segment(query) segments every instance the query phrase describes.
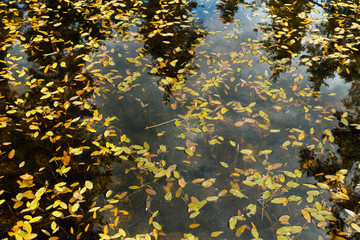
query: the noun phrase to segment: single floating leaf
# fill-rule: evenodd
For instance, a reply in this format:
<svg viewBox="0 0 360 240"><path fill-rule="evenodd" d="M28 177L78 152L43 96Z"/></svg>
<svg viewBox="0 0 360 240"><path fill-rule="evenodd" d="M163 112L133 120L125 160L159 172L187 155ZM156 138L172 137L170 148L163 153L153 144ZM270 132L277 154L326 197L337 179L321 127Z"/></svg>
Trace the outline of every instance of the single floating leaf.
<svg viewBox="0 0 360 240"><path fill-rule="evenodd" d="M233 189L230 190L230 193L237 197L242 198L243 198L246 196L238 190L233 188Z"/></svg>
<svg viewBox="0 0 360 240"><path fill-rule="evenodd" d="M9 152L8 157L10 159L12 159L15 155L15 149L13 149Z"/></svg>
<svg viewBox="0 0 360 240"><path fill-rule="evenodd" d="M222 166L225 168L228 168L229 167L227 163L221 161L220 164Z"/></svg>
<svg viewBox="0 0 360 240"><path fill-rule="evenodd" d="M247 225L243 225L237 229L236 234L237 237L240 237L247 227Z"/></svg>
<svg viewBox="0 0 360 240"><path fill-rule="evenodd" d="M193 156L194 154L194 153L191 149L187 148L184 150L189 156Z"/></svg>
<svg viewBox="0 0 360 240"><path fill-rule="evenodd" d="M302 209L302 214L306 221L311 222L311 217L309 212L304 209Z"/></svg>
<svg viewBox="0 0 360 240"><path fill-rule="evenodd" d="M231 217L229 220L229 226L231 230L235 229L237 223L237 219L235 217Z"/></svg>
<svg viewBox="0 0 360 240"><path fill-rule="evenodd" d="M211 237L217 237L223 233L223 231L215 231L217 232L212 232L211 235Z"/></svg>
<svg viewBox="0 0 360 240"><path fill-rule="evenodd" d="M90 190L93 188L93 183L90 181L86 181L85 183L85 187Z"/></svg>
<svg viewBox="0 0 360 240"><path fill-rule="evenodd" d="M200 226L200 224L193 224L189 225L189 228L194 229L192 228L196 228Z"/></svg>
<svg viewBox="0 0 360 240"><path fill-rule="evenodd" d="M247 149L243 149L242 151L241 149L241 153L247 155L253 154L251 153L254 151Z"/></svg>
<svg viewBox="0 0 360 240"><path fill-rule="evenodd" d="M351 223L351 227L353 228L358 232L360 232L360 229L359 225L355 224L356 223Z"/></svg>

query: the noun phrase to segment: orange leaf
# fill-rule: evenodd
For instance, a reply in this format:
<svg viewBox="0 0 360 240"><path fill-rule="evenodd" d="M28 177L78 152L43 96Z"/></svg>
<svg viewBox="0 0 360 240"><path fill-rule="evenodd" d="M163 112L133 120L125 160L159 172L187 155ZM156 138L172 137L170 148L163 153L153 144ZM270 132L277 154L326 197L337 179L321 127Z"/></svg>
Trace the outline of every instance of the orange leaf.
<svg viewBox="0 0 360 240"><path fill-rule="evenodd" d="M290 218L290 216L288 215L284 215L280 217L279 220L281 222L288 222Z"/></svg>
<svg viewBox="0 0 360 240"><path fill-rule="evenodd" d="M303 209L302 210L302 214L306 221L307 220L309 223L311 221L311 217L309 212Z"/></svg>
<svg viewBox="0 0 360 240"><path fill-rule="evenodd" d="M243 121L239 121L235 123L234 126L239 127L237 126L241 126L245 123Z"/></svg>
<svg viewBox="0 0 360 240"><path fill-rule="evenodd" d="M247 123L255 123L256 121L254 119L248 118L244 118L244 122Z"/></svg>
<svg viewBox="0 0 360 240"><path fill-rule="evenodd" d="M237 229L236 234L237 237L240 237L247 227L247 225L243 225Z"/></svg>
<svg viewBox="0 0 360 240"><path fill-rule="evenodd" d="M273 108L277 110L281 110L282 108L279 106L273 106Z"/></svg>
<svg viewBox="0 0 360 240"><path fill-rule="evenodd" d="M194 229L192 228L196 228L200 226L200 224L193 224L189 225L189 228Z"/></svg>
<svg viewBox="0 0 360 240"><path fill-rule="evenodd" d="M15 149L13 149L9 152L8 157L10 159L12 159L14 157L15 153Z"/></svg>
<svg viewBox="0 0 360 240"><path fill-rule="evenodd" d="M267 100L267 98L261 95L258 95L260 99L261 98L263 100Z"/></svg>
<svg viewBox="0 0 360 240"><path fill-rule="evenodd" d="M68 165L70 161L70 157L66 151L63 151L63 155L62 160L63 163L66 167Z"/></svg>
<svg viewBox="0 0 360 240"><path fill-rule="evenodd" d="M185 180L182 178L178 180L178 185L179 183L180 187L184 188L186 184Z"/></svg>

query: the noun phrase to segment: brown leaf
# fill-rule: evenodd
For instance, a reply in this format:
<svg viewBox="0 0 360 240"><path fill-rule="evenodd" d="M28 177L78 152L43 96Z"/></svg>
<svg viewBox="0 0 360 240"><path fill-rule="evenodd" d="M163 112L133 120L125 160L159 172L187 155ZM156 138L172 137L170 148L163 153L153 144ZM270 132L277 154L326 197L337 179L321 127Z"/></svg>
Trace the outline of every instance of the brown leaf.
<svg viewBox="0 0 360 240"><path fill-rule="evenodd" d="M150 188L146 188L145 192L146 191L149 195L156 195L157 194L156 191Z"/></svg>

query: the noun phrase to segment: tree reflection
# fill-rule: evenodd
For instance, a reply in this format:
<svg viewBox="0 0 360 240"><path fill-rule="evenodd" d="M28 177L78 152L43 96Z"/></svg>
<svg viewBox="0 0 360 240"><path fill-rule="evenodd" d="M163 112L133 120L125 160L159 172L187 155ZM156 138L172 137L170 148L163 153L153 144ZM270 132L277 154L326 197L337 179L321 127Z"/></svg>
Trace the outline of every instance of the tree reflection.
<svg viewBox="0 0 360 240"><path fill-rule="evenodd" d="M360 181L360 152L359 148L360 140L360 131L358 127L360 123L359 104L359 87L358 80L354 79L347 97L342 102L347 111L337 111L334 115L339 121L338 125L330 131L334 138L333 142L337 147L335 151L331 148L325 147L318 152L314 150L302 149L300 153L300 165L302 170L307 172L308 176L313 176L319 182L326 182L331 188L332 193L333 211L334 215L338 220L331 223L329 232L333 235L342 235L342 232L350 233L349 239L357 239L360 235L351 227L351 223L357 222L357 216L360 212L360 208L358 204L360 197L360 191L359 187ZM339 179L338 171L344 169L348 171L345 179ZM337 194L338 191L342 194Z"/></svg>
<svg viewBox="0 0 360 240"><path fill-rule="evenodd" d="M292 58L301 52L304 48L301 42L304 37L310 22L306 19L306 15L310 12L312 5L305 0L295 1L282 0L278 1L269 0L264 2L268 7L271 18L271 23L263 23L260 25L264 35L267 38L263 41L270 60L275 64L271 66L273 80L276 81L280 74L286 71L291 64Z"/></svg>
<svg viewBox="0 0 360 240"><path fill-rule="evenodd" d="M105 186L111 181L108 176L109 164L119 158L106 153L93 154L104 150L105 140L94 133L94 126L101 118L91 100L95 88L93 75L84 69L85 63L84 56L96 50L100 41L108 37L102 21L88 21L99 9L89 7L87 16L75 9L69 1L53 1L26 1L21 4L1 5L0 46L1 71L10 76L9 72L14 75L14 69L9 68L5 63L10 48L18 39L18 35L10 30L21 27L24 33L20 39L27 55L27 68L26 83L29 87L27 91L13 90L8 84L16 84L16 79L8 77L0 79L0 111L2 123L0 133L2 144L0 148L0 169L2 197L6 200L7 207L4 203L0 209L2 234L19 234L24 238L19 220L24 220L24 216L28 214L29 202L33 201L35 192L43 186L47 189L43 197L39 199L39 207L31 211L42 217L41 221L32 224L32 233L37 233L40 238L46 237L42 231L50 232L61 239L68 238L72 235L87 239L99 239L92 225L97 221L101 223L101 217L94 220L88 211L97 195L105 191L98 186ZM94 190L81 193L77 188L84 186L85 180L91 180L94 186ZM24 12L31 21L31 26L21 26L20 16ZM81 206L77 213L71 211L71 207L78 202ZM27 192L26 197L14 199L17 194ZM54 210L64 213L63 217L54 216ZM21 182L20 176L28 178L27 185ZM55 187L60 182L66 183L61 187ZM26 167L21 167L24 162ZM19 54L19 48L15 54ZM64 172L70 167L70 171Z"/></svg>
<svg viewBox="0 0 360 240"><path fill-rule="evenodd" d="M205 37L206 33L199 23L191 16L191 10L197 7L197 3L193 1L187 3L183 1L174 1L150 0L144 4L140 11L144 18L138 32L143 35L143 41L145 50L153 57L153 68L150 73L160 77L159 83L164 89L164 101L167 102L170 100L171 93L174 89L178 89L183 81L187 78L185 75L191 73L196 67L192 62L195 55L195 46Z"/></svg>
<svg viewBox="0 0 360 240"><path fill-rule="evenodd" d="M222 19L223 23L229 23L233 22L235 18L234 17L237 12L239 8L239 6L237 5L244 3L244 1L242 0L225 0L223 1L218 1L216 6L219 11L221 12L220 19Z"/></svg>

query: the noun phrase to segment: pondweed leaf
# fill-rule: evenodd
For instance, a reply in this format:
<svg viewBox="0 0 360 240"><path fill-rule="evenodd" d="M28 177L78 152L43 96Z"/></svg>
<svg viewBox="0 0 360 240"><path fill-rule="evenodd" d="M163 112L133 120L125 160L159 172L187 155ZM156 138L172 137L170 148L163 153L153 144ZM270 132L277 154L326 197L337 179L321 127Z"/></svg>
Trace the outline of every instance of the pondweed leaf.
<svg viewBox="0 0 360 240"><path fill-rule="evenodd" d="M244 149L240 151L242 154L248 155L252 154L253 151L248 149Z"/></svg>
<svg viewBox="0 0 360 240"><path fill-rule="evenodd" d="M217 237L223 233L223 231L216 231L211 233L211 237Z"/></svg>
<svg viewBox="0 0 360 240"><path fill-rule="evenodd" d="M233 189L230 190L230 193L237 197L242 198L243 198L246 196L238 190L233 188Z"/></svg>
<svg viewBox="0 0 360 240"><path fill-rule="evenodd" d="M286 235L290 234L297 233L301 232L303 230L301 226L285 226L280 228L276 231L277 235Z"/></svg>

